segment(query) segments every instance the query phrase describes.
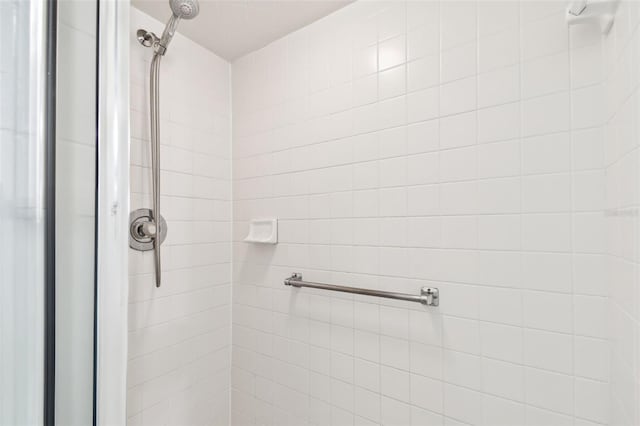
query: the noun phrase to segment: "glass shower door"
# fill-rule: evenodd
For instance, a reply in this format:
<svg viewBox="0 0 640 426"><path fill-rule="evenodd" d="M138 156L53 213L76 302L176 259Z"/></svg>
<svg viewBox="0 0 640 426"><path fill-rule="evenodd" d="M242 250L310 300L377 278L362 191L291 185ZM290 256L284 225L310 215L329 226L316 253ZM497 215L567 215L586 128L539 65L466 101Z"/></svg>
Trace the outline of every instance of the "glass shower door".
<svg viewBox="0 0 640 426"><path fill-rule="evenodd" d="M3 53L0 57L0 425L37 425L42 424L89 425L94 423L94 361L94 344L96 273L96 254L97 82L97 2L77 0L6 0L0 2L0 37Z"/></svg>
<svg viewBox="0 0 640 426"><path fill-rule="evenodd" d="M47 224L45 159L46 155L46 8L44 2L29 2L12 0L0 2L0 27L3 53L0 57L0 425L43 424L45 396L45 315L46 263L45 252Z"/></svg>

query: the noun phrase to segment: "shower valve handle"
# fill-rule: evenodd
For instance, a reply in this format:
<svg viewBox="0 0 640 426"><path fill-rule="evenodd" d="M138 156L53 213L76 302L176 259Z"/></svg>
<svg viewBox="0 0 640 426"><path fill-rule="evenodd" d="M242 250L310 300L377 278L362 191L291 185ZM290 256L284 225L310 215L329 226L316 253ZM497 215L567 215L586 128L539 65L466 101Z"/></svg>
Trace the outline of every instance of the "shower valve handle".
<svg viewBox="0 0 640 426"><path fill-rule="evenodd" d="M152 222L144 222L139 226L138 231L141 236L152 238L155 238L156 234L156 224Z"/></svg>

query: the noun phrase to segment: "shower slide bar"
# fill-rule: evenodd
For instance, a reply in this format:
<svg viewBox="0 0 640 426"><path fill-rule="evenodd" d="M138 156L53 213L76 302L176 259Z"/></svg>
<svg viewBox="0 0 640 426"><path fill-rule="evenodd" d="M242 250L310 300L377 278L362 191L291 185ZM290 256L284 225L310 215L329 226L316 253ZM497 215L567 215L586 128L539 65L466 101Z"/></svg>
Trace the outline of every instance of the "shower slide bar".
<svg viewBox="0 0 640 426"><path fill-rule="evenodd" d="M326 284L303 281L301 273L294 273L283 281L285 285L299 288L304 287L355 294L359 294L378 297L407 301L417 302L427 306L439 306L439 290L436 288L426 287L422 287L419 295L384 291L346 286Z"/></svg>

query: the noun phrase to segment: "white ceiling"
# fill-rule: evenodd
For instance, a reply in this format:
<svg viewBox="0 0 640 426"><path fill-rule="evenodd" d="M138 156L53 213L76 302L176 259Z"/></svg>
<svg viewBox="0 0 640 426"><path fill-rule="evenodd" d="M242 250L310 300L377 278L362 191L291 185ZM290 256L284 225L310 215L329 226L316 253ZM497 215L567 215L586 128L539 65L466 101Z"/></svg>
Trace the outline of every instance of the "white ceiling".
<svg viewBox="0 0 640 426"><path fill-rule="evenodd" d="M258 49L283 36L325 16L355 0L200 0L200 13L195 19L182 21L179 26L179 32L224 58L230 61ZM144 12L163 22L167 21L171 13L168 0L132 0L132 4Z"/></svg>

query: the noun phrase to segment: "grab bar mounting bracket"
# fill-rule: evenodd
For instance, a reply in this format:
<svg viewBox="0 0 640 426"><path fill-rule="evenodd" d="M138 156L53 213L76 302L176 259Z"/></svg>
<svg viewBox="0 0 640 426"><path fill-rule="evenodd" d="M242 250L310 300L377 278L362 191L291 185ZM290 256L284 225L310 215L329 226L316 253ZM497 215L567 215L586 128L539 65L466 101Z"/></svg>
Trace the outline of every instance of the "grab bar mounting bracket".
<svg viewBox="0 0 640 426"><path fill-rule="evenodd" d="M426 298L424 304L427 306L439 306L439 288L423 287L421 289L421 295Z"/></svg>

